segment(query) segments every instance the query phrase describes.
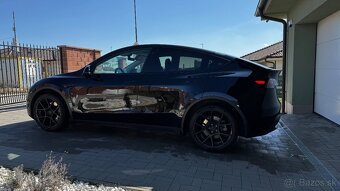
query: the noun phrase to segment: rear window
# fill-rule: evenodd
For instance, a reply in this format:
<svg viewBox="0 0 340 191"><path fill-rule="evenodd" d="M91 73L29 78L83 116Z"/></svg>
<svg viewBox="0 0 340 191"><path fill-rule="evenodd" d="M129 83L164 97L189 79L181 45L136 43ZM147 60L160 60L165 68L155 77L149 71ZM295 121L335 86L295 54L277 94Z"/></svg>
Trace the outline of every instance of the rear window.
<svg viewBox="0 0 340 191"><path fill-rule="evenodd" d="M243 68L236 62L234 60L230 61L231 60L226 60L218 58L209 58L208 61L208 67L207 67L209 71L230 71L239 70Z"/></svg>

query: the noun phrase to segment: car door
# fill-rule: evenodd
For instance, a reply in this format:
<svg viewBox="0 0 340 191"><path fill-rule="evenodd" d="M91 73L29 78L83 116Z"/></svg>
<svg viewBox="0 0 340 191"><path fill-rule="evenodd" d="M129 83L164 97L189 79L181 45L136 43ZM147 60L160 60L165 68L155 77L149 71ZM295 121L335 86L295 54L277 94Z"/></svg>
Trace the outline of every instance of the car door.
<svg viewBox="0 0 340 191"><path fill-rule="evenodd" d="M193 100L194 96L202 92L203 88L200 84L204 79L194 75L200 73L205 61L204 56L193 52L168 48L154 48L145 65L142 71L143 78L139 84L139 88L137 108L140 112L145 114L145 118L151 116L153 123L157 119L157 123L161 125L167 125L171 126L175 125L179 125L179 118L183 115L186 104Z"/></svg>
<svg viewBox="0 0 340 191"><path fill-rule="evenodd" d="M82 85L75 86L71 91L71 95L75 110L76 115L78 118L85 119L107 121L116 121L121 117L115 117L116 114L127 114L135 111L138 99L138 86L135 85L141 78L141 69L150 51L149 49L141 49L135 48L131 50L120 51L111 55L101 60L94 64L88 65L91 67L89 75L84 77Z"/></svg>

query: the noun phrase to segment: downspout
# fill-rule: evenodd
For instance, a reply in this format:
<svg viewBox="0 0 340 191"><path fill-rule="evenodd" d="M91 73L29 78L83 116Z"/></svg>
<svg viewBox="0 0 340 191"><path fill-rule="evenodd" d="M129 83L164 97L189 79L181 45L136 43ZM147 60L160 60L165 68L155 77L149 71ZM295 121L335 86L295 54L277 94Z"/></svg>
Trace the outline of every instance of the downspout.
<svg viewBox="0 0 340 191"><path fill-rule="evenodd" d="M264 60L265 62L270 63L273 65L273 69L276 69L276 61L271 61L267 60L268 58L267 56Z"/></svg>
<svg viewBox="0 0 340 191"><path fill-rule="evenodd" d="M267 2L267 0L264 0L262 4L258 7L258 12L260 15L262 19L269 20L276 22L279 22L283 24L283 57L282 74L283 78L282 91L282 113L286 113L286 109L285 105L286 101L286 60L287 52L286 54L287 46L287 23L284 19L280 19L264 15L263 11L264 7L264 6Z"/></svg>

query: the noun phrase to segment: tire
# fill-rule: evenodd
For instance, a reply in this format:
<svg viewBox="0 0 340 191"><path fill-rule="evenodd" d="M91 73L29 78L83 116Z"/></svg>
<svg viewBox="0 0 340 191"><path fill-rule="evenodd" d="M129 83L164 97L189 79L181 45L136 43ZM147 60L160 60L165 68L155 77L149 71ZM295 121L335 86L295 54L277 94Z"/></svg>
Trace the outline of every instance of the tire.
<svg viewBox="0 0 340 191"><path fill-rule="evenodd" d="M37 123L43 130L50 131L58 131L66 127L68 120L67 114L67 110L64 103L63 102L60 98L54 95L50 94L44 94L40 96L39 96L34 103L33 110L33 112L34 118Z"/></svg>
<svg viewBox="0 0 340 191"><path fill-rule="evenodd" d="M236 144L238 137L237 127L237 123L235 117L228 111L224 108L219 106L211 105L213 106L204 106L196 110L191 117L189 125L191 137L198 146L205 150L210 151L217 152L226 150L229 147Z"/></svg>

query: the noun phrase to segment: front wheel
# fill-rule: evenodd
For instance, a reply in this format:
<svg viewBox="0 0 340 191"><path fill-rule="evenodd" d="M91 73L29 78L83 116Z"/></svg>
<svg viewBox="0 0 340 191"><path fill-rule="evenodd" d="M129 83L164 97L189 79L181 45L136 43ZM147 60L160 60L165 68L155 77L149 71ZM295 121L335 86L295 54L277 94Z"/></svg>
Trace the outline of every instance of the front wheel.
<svg viewBox="0 0 340 191"><path fill-rule="evenodd" d="M206 106L202 107L195 111L190 120L190 133L193 139L197 145L206 150L211 151L223 151L228 147L236 143L238 137L237 132L237 123L234 116L230 112L223 108L218 106Z"/></svg>
<svg viewBox="0 0 340 191"><path fill-rule="evenodd" d="M34 118L38 125L43 129L47 131L57 131L61 129L66 126L67 120L67 116L66 111L67 111L61 99L54 95L50 94L44 94L40 96L39 96L35 102L34 103L33 111L34 115Z"/></svg>

